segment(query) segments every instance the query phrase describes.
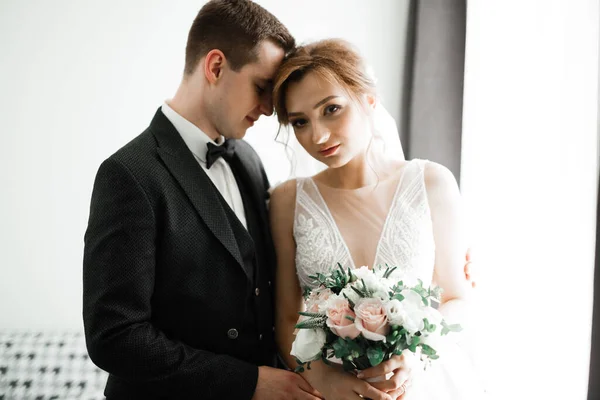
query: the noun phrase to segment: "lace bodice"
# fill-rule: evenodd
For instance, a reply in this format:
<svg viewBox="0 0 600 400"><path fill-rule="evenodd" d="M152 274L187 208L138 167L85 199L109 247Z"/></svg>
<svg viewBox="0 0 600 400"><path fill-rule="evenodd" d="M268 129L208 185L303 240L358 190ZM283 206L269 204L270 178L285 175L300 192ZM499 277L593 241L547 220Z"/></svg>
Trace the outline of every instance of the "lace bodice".
<svg viewBox="0 0 600 400"><path fill-rule="evenodd" d="M424 166L427 161L414 159L404 165L389 209L383 225L375 253L370 259L376 261L370 267L381 265L397 266L401 277L407 283L421 279L426 286L431 284L433 274L435 251L431 218L424 180ZM326 202L313 178L302 178L297 180L296 206L293 233L296 243L296 267L301 287L314 287L313 280L308 277L319 272L326 273L340 263L345 267L361 267L355 265L345 239L342 235L331 212L339 204L335 200ZM354 212L352 216L356 218L354 229L345 235L361 235L362 214ZM338 196L344 196L342 191ZM360 240L359 236L352 238Z"/></svg>

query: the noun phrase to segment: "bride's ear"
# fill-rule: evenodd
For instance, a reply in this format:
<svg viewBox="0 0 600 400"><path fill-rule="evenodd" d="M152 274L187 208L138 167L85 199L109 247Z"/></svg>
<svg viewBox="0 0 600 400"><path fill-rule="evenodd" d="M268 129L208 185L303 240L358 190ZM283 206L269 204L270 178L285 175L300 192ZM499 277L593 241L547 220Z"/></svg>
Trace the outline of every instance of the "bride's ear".
<svg viewBox="0 0 600 400"><path fill-rule="evenodd" d="M377 100L376 96L372 94L367 94L365 95L366 103L370 109L374 110L376 108Z"/></svg>

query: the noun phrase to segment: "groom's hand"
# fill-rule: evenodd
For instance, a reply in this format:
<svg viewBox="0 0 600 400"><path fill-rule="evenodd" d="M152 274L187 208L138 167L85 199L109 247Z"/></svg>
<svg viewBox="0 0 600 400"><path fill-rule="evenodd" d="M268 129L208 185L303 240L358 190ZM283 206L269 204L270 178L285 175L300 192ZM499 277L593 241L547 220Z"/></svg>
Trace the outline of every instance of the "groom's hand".
<svg viewBox="0 0 600 400"><path fill-rule="evenodd" d="M477 270L476 265L472 260L471 249L472 248L468 248L466 254L465 259L466 261L464 266L464 270L465 276L467 281L469 281L473 289L474 288L476 287L476 281L475 279Z"/></svg>
<svg viewBox="0 0 600 400"><path fill-rule="evenodd" d="M297 374L289 371L263 366L259 367L259 374L256 389L252 400L318 400L323 398L320 393L311 387L304 378Z"/></svg>

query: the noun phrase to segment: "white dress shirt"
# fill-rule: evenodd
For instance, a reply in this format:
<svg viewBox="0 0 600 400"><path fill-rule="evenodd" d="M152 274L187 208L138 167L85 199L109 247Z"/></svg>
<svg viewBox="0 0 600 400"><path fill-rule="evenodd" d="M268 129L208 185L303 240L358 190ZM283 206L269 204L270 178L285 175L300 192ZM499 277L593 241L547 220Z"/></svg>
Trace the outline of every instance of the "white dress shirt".
<svg viewBox="0 0 600 400"><path fill-rule="evenodd" d="M196 126L184 118L176 112L165 102L162 106L162 111L167 118L174 126L196 159L240 221L247 228L245 213L242 199L239 188L229 164L221 157L216 160L209 170L206 166L206 154L208 149L207 144L212 143L216 145L220 145L224 143L224 137L220 136L217 143L213 140Z"/></svg>

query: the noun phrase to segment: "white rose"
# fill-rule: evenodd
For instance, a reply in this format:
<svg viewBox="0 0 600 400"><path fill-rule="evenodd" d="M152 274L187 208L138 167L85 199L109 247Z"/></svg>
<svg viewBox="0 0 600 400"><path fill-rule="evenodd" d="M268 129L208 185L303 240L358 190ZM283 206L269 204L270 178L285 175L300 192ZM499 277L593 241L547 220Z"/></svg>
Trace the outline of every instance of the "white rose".
<svg viewBox="0 0 600 400"><path fill-rule="evenodd" d="M421 295L410 289L405 289L401 291L401 295L405 298L401 301L406 308L424 308L425 304L423 303Z"/></svg>
<svg viewBox="0 0 600 400"><path fill-rule="evenodd" d="M386 303L385 307L389 322L393 325L403 325L405 318L405 311L401 301L393 299Z"/></svg>
<svg viewBox="0 0 600 400"><path fill-rule="evenodd" d="M326 333L321 329L300 329L294 340L290 354L302 362L307 362L319 359L320 357L321 351L326 341Z"/></svg>
<svg viewBox="0 0 600 400"><path fill-rule="evenodd" d="M401 302L404 312L403 319L404 317L403 327L408 330L410 334L413 334L424 329L424 324L423 320L426 316L427 307L424 304L420 295L409 289L404 289L401 293L404 298Z"/></svg>
<svg viewBox="0 0 600 400"><path fill-rule="evenodd" d="M411 334L414 334L422 329L423 329L424 325L423 320L423 316L420 310L413 309L415 310L405 310L404 318L402 326Z"/></svg>

